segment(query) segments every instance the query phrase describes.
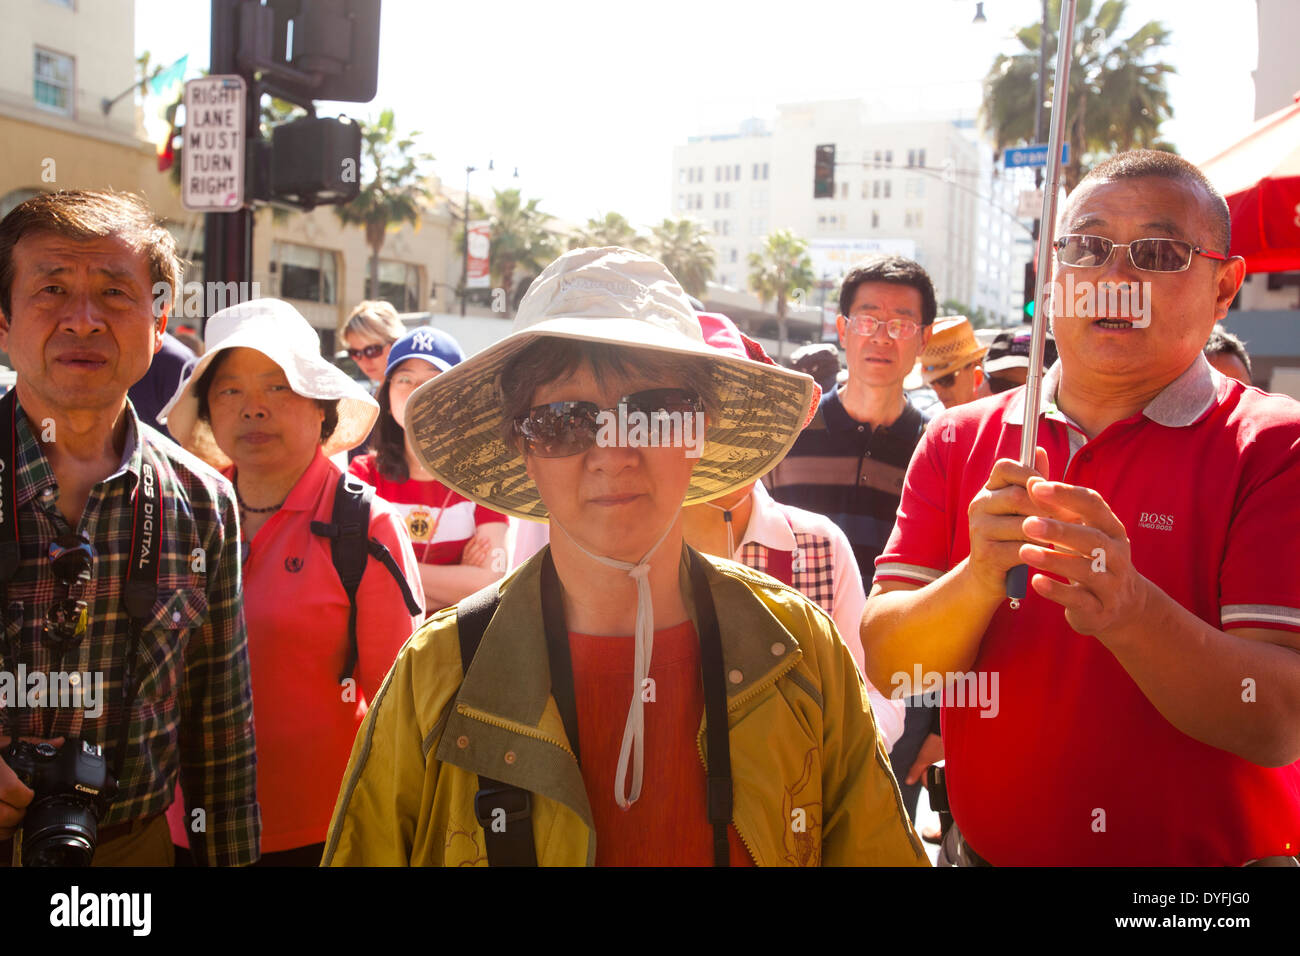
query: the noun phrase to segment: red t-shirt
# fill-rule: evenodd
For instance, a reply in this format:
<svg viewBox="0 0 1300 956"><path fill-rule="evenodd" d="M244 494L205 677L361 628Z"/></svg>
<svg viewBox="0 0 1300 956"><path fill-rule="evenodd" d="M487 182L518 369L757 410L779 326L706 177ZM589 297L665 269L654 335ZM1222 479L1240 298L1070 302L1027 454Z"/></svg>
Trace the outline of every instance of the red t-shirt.
<svg viewBox="0 0 1300 956"><path fill-rule="evenodd" d="M350 472L375 487L378 495L393 505L404 521L418 561L423 564L443 565L460 564L464 549L479 525L495 522L507 522L506 516L483 506L477 505L435 480L426 481L410 480L401 483L389 481L379 473L373 453L356 457L349 465Z"/></svg>
<svg viewBox="0 0 1300 956"><path fill-rule="evenodd" d="M1101 642L1072 630L1061 607L1030 590L1018 611L1002 602L985 633L974 668L996 692L996 708L945 703L943 723L949 795L955 818L973 848L995 865L1235 865L1270 855L1295 855L1300 848L1300 764L1269 769L1195 740L1170 725ZM1090 441L1052 405L1040 423L1039 443L1049 454L1050 478L1098 490L1127 530L1134 567L1184 607L1215 628L1300 628L1300 403L1228 380L1199 360L1140 413L1112 425ZM984 485L996 458L1019 459L1024 387L947 411L932 420L909 468L894 532L877 562L875 579L929 583L969 555L968 504ZM1056 378L1049 372L1043 394L1055 397Z"/></svg>
<svg viewBox="0 0 1300 956"><path fill-rule="evenodd" d="M646 727L643 786L640 798L625 812L615 801L615 776L633 688L634 642L632 636L606 637L570 633L581 767L596 830L596 866L712 866L712 825L708 822L706 801L707 775L696 739L703 719L703 694L698 640L690 620L655 633L649 676L653 681L654 700L645 703ZM755 865L733 826L728 827L731 866Z"/></svg>

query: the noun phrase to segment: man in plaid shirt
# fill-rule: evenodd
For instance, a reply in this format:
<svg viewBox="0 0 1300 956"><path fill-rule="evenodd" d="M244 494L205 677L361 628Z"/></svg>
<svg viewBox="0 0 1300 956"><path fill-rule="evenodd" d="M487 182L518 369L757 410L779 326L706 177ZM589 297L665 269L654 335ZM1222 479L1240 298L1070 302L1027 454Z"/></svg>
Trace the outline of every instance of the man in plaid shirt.
<svg viewBox="0 0 1300 956"><path fill-rule="evenodd" d="M5 403L0 426L12 434L13 461L3 461L4 505L16 514L21 561L3 588L1 651L12 694L1 702L2 734L54 742L79 738L100 745L112 768L123 719L130 721L117 795L100 820L95 865L171 865L174 853L163 812L172 801L179 772L196 861L212 865L243 865L258 859L260 819L256 797L251 685L240 594L239 536L234 495L228 481L137 418L126 390L144 375L161 343L178 277L173 240L141 200L128 194L76 191L39 195L19 205L0 222L0 344L17 371L16 403ZM137 690L128 715L124 692L129 620L122 600L132 545L135 499L146 461L154 462L160 510L153 530L159 561L157 599L140 633L134 673ZM10 839L19 829L33 794L0 758L0 861L11 859ZM85 601L85 627L60 645L46 623L77 601ZM71 578L52 561L51 546L91 553L90 574ZM27 692L75 672L82 697Z"/></svg>

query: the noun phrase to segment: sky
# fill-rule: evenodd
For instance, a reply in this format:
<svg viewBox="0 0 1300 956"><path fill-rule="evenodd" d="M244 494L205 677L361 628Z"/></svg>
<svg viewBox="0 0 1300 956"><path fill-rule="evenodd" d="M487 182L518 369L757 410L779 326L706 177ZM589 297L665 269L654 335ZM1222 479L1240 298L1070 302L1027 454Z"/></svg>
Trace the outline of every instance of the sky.
<svg viewBox="0 0 1300 956"><path fill-rule="evenodd" d="M672 149L698 133L734 131L747 116L774 121L777 105L807 100L863 98L876 118L976 118L982 79L997 54L1018 51L1015 29L1039 20L1041 0L984 0L986 23L974 25L975 0L802 0L794 1L654 0L637 4L604 0L498 0L491 4L452 3L441 0L383 0L378 93L370 104L324 104L318 114L371 118L392 107L400 132L419 131L421 147L435 156L433 168L452 189L464 189L466 165L478 167L470 186L477 196L514 185L552 214L576 223L615 210L643 228L669 215ZM1257 45L1255 0L1131 0L1120 31L1127 36L1148 20L1160 19L1173 33L1163 57L1179 71L1167 81L1174 115L1163 133L1193 162L1207 158L1239 137L1252 122ZM136 47L164 65L188 53L191 77L208 64L210 4L204 0L136 0Z"/></svg>

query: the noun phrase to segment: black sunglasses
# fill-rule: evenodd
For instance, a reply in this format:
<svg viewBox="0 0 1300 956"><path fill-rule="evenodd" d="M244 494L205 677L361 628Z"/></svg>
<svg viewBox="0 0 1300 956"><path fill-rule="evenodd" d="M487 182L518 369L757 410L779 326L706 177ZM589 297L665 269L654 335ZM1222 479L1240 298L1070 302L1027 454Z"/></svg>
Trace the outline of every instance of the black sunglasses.
<svg viewBox="0 0 1300 956"><path fill-rule="evenodd" d="M363 356L367 359L375 359L381 356L387 345L381 344L371 344L360 349L348 348L346 351L350 358L355 361Z"/></svg>
<svg viewBox="0 0 1300 956"><path fill-rule="evenodd" d="M541 458L559 458L572 456L588 450L595 445L602 412L617 412L621 407L625 414L640 413L650 418L664 414L702 412L703 404L699 396L688 390L676 388L661 388L642 391L623 396L614 409L602 409L593 402L581 401L563 401L534 406L527 413L514 419L513 432L525 442L527 452Z"/></svg>
<svg viewBox="0 0 1300 956"><path fill-rule="evenodd" d="M84 637L87 627L88 607L86 601L71 598L71 589L76 583L89 581L96 552L88 540L75 534L67 534L49 544L48 555L52 570L58 583L68 590L68 596L52 604L44 624L45 639L50 644L67 648L74 646Z"/></svg>
<svg viewBox="0 0 1300 956"><path fill-rule="evenodd" d="M931 387L936 386L946 389L954 386L957 375L979 363L971 363L963 367L931 381Z"/></svg>

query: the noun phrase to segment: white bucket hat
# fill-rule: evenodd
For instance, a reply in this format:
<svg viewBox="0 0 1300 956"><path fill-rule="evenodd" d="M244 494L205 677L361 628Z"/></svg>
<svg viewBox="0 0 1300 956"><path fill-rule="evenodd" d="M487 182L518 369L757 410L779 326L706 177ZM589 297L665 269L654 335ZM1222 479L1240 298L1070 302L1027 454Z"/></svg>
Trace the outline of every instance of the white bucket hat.
<svg viewBox="0 0 1300 956"><path fill-rule="evenodd" d="M238 304L215 313L208 321L205 333L207 348L159 416L179 444L221 469L233 463L217 445L208 423L198 419L198 399L194 386L221 351L236 348L251 348L264 354L282 369L294 393L311 399L338 400L338 426L321 447L326 457L354 448L366 439L379 413L378 404L362 386L321 356L318 333L292 305L279 299L261 298Z"/></svg>
<svg viewBox="0 0 1300 956"><path fill-rule="evenodd" d="M720 408L709 424L703 451L694 468L683 505L702 503L751 483L769 471L788 453L806 421L814 383L809 375L720 352L705 343L697 316L683 289L664 266L646 255L620 247L575 249L552 262L534 282L521 303L510 335L421 386L407 401L405 428L420 461L440 482L468 498L500 512L525 519L546 520L547 510L526 470L522 452L504 442L501 373L509 360L531 343L545 336L709 358Z"/></svg>

